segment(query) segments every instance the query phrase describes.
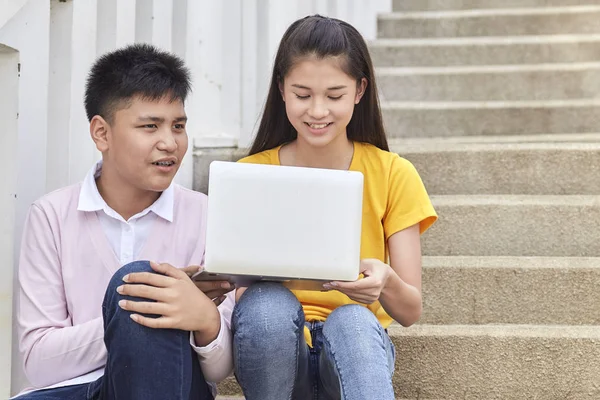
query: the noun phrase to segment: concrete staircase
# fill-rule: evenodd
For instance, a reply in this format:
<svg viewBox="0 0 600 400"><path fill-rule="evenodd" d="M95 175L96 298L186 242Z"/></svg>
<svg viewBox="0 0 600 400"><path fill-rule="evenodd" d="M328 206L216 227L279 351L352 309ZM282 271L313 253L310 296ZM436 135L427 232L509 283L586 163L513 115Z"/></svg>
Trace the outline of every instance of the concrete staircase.
<svg viewBox="0 0 600 400"><path fill-rule="evenodd" d="M394 382L397 398L414 399L600 399L600 133L600 32L600 0L394 0L395 12L379 17L379 39L370 45L378 75L385 121L393 150L412 161L421 174L441 218L423 238L423 277L424 313L419 325L409 328L394 326L389 330L398 350ZM237 159L244 151L232 149L198 150L196 157L196 189L206 188L206 163L213 159ZM239 394L233 382L222 384L223 394Z"/></svg>

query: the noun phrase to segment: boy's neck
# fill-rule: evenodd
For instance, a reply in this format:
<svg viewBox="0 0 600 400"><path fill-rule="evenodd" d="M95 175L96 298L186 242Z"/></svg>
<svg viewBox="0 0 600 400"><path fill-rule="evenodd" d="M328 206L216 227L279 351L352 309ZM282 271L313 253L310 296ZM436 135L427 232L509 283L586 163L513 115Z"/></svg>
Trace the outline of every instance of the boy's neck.
<svg viewBox="0 0 600 400"><path fill-rule="evenodd" d="M161 192L144 191L134 188L120 180L118 176L112 176L111 171L103 169L101 175L96 180L96 185L101 196L110 208L117 212L126 222L133 216L141 212L152 205L160 196Z"/></svg>
<svg viewBox="0 0 600 400"><path fill-rule="evenodd" d="M290 144L289 155L282 164L291 164L296 166L331 169L348 170L351 164L354 153L354 143L345 137L340 137L341 140L333 142L324 147L318 148L311 146L305 142L297 140Z"/></svg>

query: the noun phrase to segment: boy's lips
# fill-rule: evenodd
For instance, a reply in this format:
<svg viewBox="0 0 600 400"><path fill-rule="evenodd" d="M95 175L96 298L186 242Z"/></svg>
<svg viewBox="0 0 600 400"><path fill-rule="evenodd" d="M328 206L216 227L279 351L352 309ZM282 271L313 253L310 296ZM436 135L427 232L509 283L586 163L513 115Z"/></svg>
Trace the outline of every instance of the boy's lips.
<svg viewBox="0 0 600 400"><path fill-rule="evenodd" d="M168 167L177 164L177 159L174 157L166 157L152 162L153 165L159 166L163 166Z"/></svg>
<svg viewBox="0 0 600 400"><path fill-rule="evenodd" d="M173 157L166 157L168 158L163 158L156 161L152 162L152 165L157 168L160 172L165 173L169 173L173 172L176 168L177 164L177 159Z"/></svg>

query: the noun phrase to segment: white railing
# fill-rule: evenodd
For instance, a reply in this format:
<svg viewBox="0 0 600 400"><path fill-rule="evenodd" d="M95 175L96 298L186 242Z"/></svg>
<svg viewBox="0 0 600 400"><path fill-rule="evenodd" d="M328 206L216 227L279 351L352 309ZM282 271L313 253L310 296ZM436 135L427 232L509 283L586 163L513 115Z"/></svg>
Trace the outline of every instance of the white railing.
<svg viewBox="0 0 600 400"><path fill-rule="evenodd" d="M14 172L5 178L17 184L0 188L1 208L15 220L13 234L10 238L12 221L0 236L0 248L12 248L17 255L24 217L31 202L48 191L79 181L99 156L90 139L83 104L85 78L92 63L98 55L129 43L148 42L180 55L191 69L193 80L193 92L186 105L191 143L197 147L220 147L245 146L250 142L266 93L273 57L283 32L294 19L316 13L344 19L358 28L368 40L375 38L377 13L391 11L391 0L0 0L0 56L0 71L14 71L14 62L20 63L20 76L16 93L6 90L12 79L0 79L0 105L8 104L0 112L0 119L18 110L19 118L13 125L0 123L3 147L11 150L3 161L14 166ZM10 373L10 359L6 350L10 349L10 288L0 288L0 378ZM193 171L193 157L189 154L176 180L191 188ZM19 361L12 365L12 393L24 385ZM7 251L0 268L6 268L4 277L12 277L13 254ZM0 383L0 398L8 393L8 377ZM13 345L13 358L18 354Z"/></svg>

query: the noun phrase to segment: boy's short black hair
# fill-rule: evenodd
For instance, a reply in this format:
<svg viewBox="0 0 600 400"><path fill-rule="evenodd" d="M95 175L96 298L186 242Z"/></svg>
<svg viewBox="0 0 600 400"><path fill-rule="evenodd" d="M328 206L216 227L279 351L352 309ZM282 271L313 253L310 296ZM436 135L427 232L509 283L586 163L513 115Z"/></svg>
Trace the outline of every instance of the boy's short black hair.
<svg viewBox="0 0 600 400"><path fill-rule="evenodd" d="M127 106L135 95L147 100L158 100L168 95L171 101L180 100L184 102L191 89L190 73L180 58L168 52L160 50L150 44L134 44L108 53L100 57L93 65L87 79L85 94L85 106L87 117L89 121L96 115L101 116L111 124L115 112L119 109Z"/></svg>

